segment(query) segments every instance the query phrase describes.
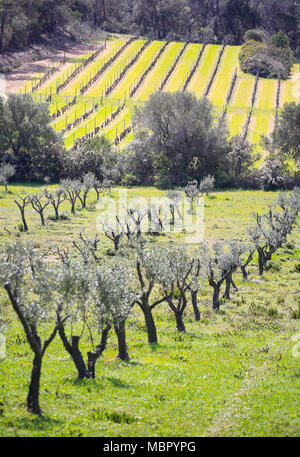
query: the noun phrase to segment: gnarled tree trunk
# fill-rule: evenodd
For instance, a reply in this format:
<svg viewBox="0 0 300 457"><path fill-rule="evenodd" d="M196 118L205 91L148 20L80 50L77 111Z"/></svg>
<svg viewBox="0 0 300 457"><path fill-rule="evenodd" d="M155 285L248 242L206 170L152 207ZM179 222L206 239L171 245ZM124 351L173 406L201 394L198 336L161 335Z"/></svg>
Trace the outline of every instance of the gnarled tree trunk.
<svg viewBox="0 0 300 457"><path fill-rule="evenodd" d="M125 328L126 320L123 320L119 322L119 323L115 321L114 324L114 328L117 336L118 342L118 357L120 360L127 361L129 360L129 356L127 348L126 339L126 330Z"/></svg>
<svg viewBox="0 0 300 457"><path fill-rule="evenodd" d="M193 291L192 293L191 291L192 303L194 312L195 320L195 321L199 321L200 319L200 314L199 309L197 303L197 291Z"/></svg>
<svg viewBox="0 0 300 457"><path fill-rule="evenodd" d="M39 354L35 354L32 367L31 378L27 400L27 408L28 412L35 414L41 414L41 410L39 404L39 395L40 381L42 361L42 356Z"/></svg>

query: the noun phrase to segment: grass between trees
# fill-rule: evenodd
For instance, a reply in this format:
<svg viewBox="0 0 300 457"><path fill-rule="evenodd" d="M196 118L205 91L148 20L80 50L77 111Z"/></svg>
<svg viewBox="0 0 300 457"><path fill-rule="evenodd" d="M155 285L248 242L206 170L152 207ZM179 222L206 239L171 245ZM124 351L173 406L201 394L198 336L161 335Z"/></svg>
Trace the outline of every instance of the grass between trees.
<svg viewBox="0 0 300 457"><path fill-rule="evenodd" d="M234 279L238 289L229 300L223 300L219 312L212 311L210 285L206 285L199 293L200 320L195 323L191 302L186 309L186 333L175 332L174 314L167 304L157 307L154 312L159 338L159 345L147 345L144 319L137 306L127 324L127 343L131 359L128 363L116 360L118 344L116 335L110 334L105 352L97 364L97 379L77 380L74 368L59 339L54 340L46 353L42 374L41 392L44 417L38 418L23 413L32 357L19 325L11 313L7 335L7 357L1 361L0 382L3 386L0 421L1 434L5 436L17 435L86 436L295 436L298 432L297 390L299 386L299 372L298 361L292 354L292 337L298 331L299 303L299 261L300 257L299 230L297 227L289 237L287 244L274 255L262 278L258 274L256 262L250 263L248 280L244 282L240 273ZM252 211L265 212L270 201L279 194L260 191L228 191L215 193L205 198L205 236L208 243L240 236L250 224ZM29 234L19 233L21 239L34 241L36 247L45 248L54 243L63 248L77 238L84 226L86 235L94 236L97 216L95 193L88 194L86 209L77 208L70 220L51 221L47 218L52 210L46 208L46 227L42 227L38 213L29 213ZM17 193L41 190L39 186L21 185L9 185L9 192L1 191L1 218L9 232L17 231L18 210L13 201ZM129 196L157 196L165 194L153 188L128 189ZM172 240L181 245L182 236L165 234L157 239L162 242ZM111 248L111 242L100 236L99 248L101 253ZM80 343L82 352L86 353L90 344L88 335L84 334ZM1 237L1 244L11 240L12 236L6 230ZM42 325L42 337L50 330L49 325ZM68 211L69 203L63 202L62 211ZM2 307L7 301L7 297L1 293ZM113 188L112 195L117 196L117 191Z"/></svg>

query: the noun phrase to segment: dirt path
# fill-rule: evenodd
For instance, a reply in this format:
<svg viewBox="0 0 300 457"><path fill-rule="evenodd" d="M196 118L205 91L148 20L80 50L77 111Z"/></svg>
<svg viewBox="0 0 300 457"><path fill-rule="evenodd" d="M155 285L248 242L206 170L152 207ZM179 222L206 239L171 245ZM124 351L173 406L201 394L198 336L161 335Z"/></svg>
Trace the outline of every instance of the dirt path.
<svg viewBox="0 0 300 457"><path fill-rule="evenodd" d="M5 79L6 93L10 93L17 92L25 83L25 82L35 78L34 75L48 72L49 67L63 61L65 55L66 59L78 57L98 48L99 45L83 43L73 43L75 44L65 49L59 49L49 57L32 62L28 62L22 65L15 70L5 75ZM109 47L109 42L107 44Z"/></svg>

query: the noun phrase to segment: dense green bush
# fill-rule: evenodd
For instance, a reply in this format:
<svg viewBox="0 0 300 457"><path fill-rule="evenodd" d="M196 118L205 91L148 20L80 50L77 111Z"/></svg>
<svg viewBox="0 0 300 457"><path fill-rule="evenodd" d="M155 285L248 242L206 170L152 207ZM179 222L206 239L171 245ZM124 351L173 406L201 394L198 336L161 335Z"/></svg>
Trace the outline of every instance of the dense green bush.
<svg viewBox="0 0 300 457"><path fill-rule="evenodd" d="M239 59L241 68L244 72L255 74L259 72L260 76L264 77L273 78L279 76L286 80L289 76L291 68L295 61L293 53L290 48L288 37L281 31L273 35L268 39L266 38L262 39L262 35L254 31L248 31L245 35L246 42L242 47L239 55Z"/></svg>

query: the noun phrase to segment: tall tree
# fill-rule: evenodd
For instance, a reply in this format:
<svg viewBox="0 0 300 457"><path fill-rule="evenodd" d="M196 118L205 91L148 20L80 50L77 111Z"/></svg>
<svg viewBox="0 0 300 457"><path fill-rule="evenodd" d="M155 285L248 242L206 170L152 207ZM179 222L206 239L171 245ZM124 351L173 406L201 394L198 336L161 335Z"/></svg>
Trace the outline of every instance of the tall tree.
<svg viewBox="0 0 300 457"><path fill-rule="evenodd" d="M156 177L156 184L165 186L170 185L185 184L189 178L201 178L209 173L214 174L220 166L221 159L225 157L227 142L226 138L227 130L225 124L221 122L215 122L214 111L213 107L209 100L205 98L198 99L192 94L188 92L180 92L170 93L158 92L150 97L143 107L137 110L134 116L135 130L143 129L148 132L140 140L146 149L151 150L154 170Z"/></svg>

